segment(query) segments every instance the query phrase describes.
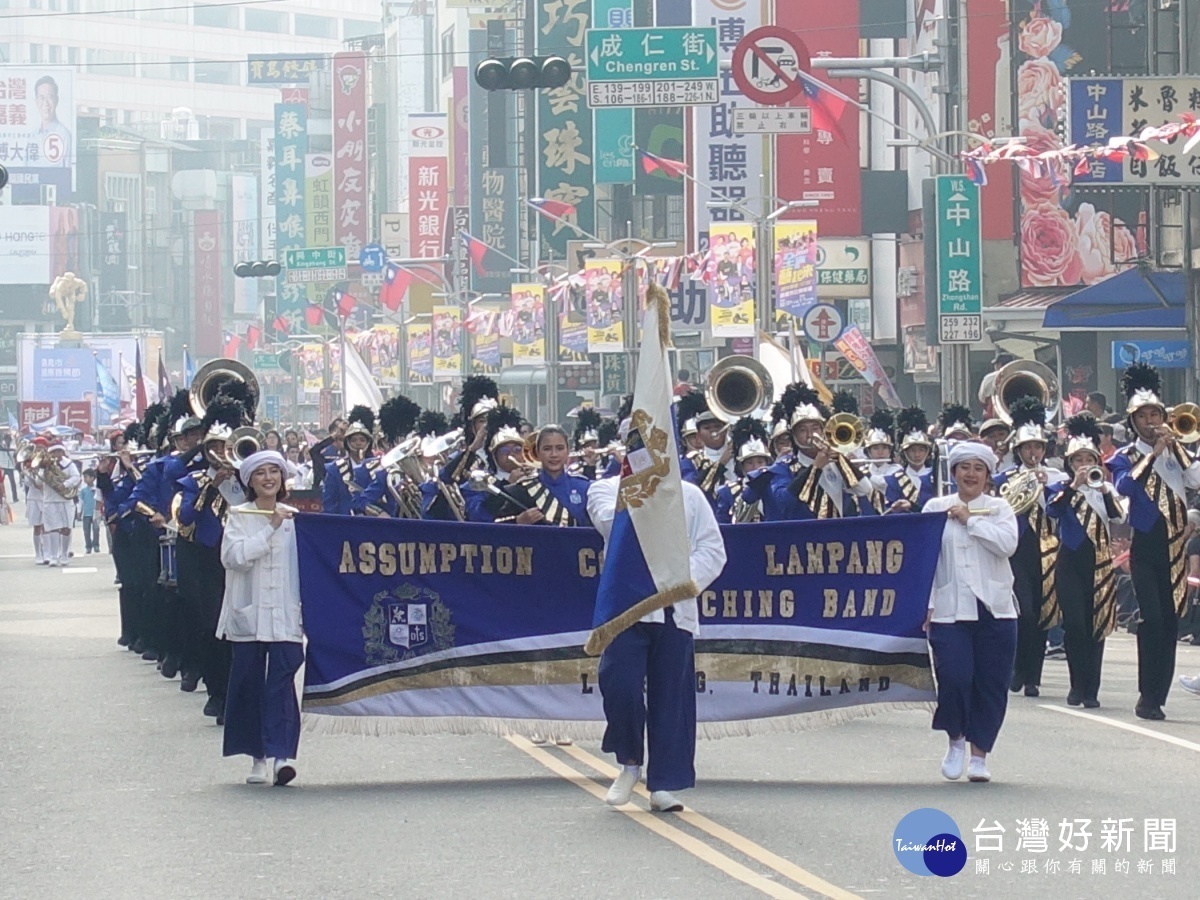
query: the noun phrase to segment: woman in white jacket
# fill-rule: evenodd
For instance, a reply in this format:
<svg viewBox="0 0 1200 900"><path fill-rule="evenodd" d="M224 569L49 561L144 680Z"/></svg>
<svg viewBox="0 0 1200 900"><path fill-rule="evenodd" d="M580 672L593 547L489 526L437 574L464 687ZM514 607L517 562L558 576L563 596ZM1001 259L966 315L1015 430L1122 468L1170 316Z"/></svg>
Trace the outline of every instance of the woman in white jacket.
<svg viewBox="0 0 1200 900"><path fill-rule="evenodd" d="M971 440L954 444L949 455L950 473L957 488L956 493L931 499L923 508L924 513L944 513L949 518L943 533L926 622L937 680L938 700L932 728L948 732L949 746L940 771L949 780L961 778L965 768L969 781L990 781L985 757L993 748L1006 712L1008 683L1012 675L1017 641L1017 615L1009 557L1016 551L1018 540L1017 518L1007 501L986 494L998 459L989 446ZM966 761L966 742L971 744L970 762Z"/></svg>
<svg viewBox="0 0 1200 900"><path fill-rule="evenodd" d="M224 756L247 754L254 760L247 784L262 784L268 781L267 758L274 758L274 784L284 786L296 776L294 764L299 739L300 717L294 678L303 661L301 612L297 552L292 510L279 504L287 495L285 480L288 469L285 459L276 451L261 451L244 460L239 473L250 502L231 509L222 541L221 560L227 572L224 598L216 635L233 643L233 655L225 711Z"/></svg>

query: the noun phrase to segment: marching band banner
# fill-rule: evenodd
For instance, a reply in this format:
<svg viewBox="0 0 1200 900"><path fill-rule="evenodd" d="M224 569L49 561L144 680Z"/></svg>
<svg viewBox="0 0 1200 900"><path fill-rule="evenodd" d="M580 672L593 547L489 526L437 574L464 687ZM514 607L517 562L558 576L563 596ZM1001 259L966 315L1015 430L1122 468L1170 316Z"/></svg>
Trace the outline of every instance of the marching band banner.
<svg viewBox="0 0 1200 900"><path fill-rule="evenodd" d="M432 373L436 381L448 378L461 375L462 369L461 338L462 312L458 306L434 306L433 311L433 366Z"/></svg>
<svg viewBox="0 0 1200 900"><path fill-rule="evenodd" d="M776 281L777 303L776 311L786 313L798 321L817 301L818 276L817 271L818 254L817 225L816 221L782 221L774 224L774 264Z"/></svg>
<svg viewBox="0 0 1200 900"><path fill-rule="evenodd" d="M597 679L598 659L584 654L601 566L601 536L587 528L542 528L304 514L297 517L301 593L308 644L303 706L310 729L353 732L546 733L546 722L556 722L555 735L598 736L604 719ZM703 630L696 644L696 685L701 735L712 737L772 730L796 730L866 712L872 704L923 703L935 699L930 661L922 628L946 517L937 515L895 515L875 518L741 525L723 528L729 562L723 574L699 598Z"/></svg>
<svg viewBox="0 0 1200 900"><path fill-rule="evenodd" d="M512 336L514 365L542 365L546 359L545 334L545 288L542 284L512 284L510 291L513 325Z"/></svg>
<svg viewBox="0 0 1200 900"><path fill-rule="evenodd" d="M742 224L713 225L710 235L710 241L704 276L709 288L709 305L713 338L752 336L756 335L755 303L756 273L756 238L754 225Z"/></svg>
<svg viewBox="0 0 1200 900"><path fill-rule="evenodd" d="M622 262L618 260L590 259L585 262L584 271L587 318L587 352L592 353L624 352L622 270Z"/></svg>

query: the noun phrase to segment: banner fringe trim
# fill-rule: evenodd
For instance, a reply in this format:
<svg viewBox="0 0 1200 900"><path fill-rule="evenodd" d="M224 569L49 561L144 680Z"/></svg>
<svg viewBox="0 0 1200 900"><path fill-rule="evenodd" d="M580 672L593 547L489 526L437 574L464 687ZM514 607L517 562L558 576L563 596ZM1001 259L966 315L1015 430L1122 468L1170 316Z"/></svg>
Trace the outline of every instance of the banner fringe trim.
<svg viewBox="0 0 1200 900"><path fill-rule="evenodd" d="M304 712L302 716L302 730L307 734L319 736L358 736L362 737L468 735L541 737L550 740L599 741L606 727L604 722L470 717L423 717L345 716ZM697 738L705 740L797 733L841 725L857 719L877 716L883 712L920 710L932 714L933 702L908 701L889 703L874 703L767 718L697 723Z"/></svg>
<svg viewBox="0 0 1200 900"><path fill-rule="evenodd" d="M593 629L584 646L584 652L590 656L597 656L622 632L649 614L672 604L697 597L700 592L695 583L690 580L684 583L658 592L644 599L607 622Z"/></svg>

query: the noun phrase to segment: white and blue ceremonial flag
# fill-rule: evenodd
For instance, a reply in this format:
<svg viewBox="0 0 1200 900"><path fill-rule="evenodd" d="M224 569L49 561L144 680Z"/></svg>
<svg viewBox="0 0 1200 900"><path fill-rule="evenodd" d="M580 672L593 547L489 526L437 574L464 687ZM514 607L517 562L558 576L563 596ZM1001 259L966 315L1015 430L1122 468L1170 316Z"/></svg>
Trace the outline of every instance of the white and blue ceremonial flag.
<svg viewBox="0 0 1200 900"><path fill-rule="evenodd" d="M193 359L186 345L183 348L183 362L184 388L190 388L195 374L195 368Z"/></svg>
<svg viewBox="0 0 1200 900"><path fill-rule="evenodd" d="M669 335L669 300L663 287L653 283L648 288L633 403L617 497L616 509L597 592L592 631L584 648L589 655L598 655L615 637L648 614L699 594L690 571L690 546L686 521L679 456L671 410L672 389L667 354Z"/></svg>
<svg viewBox="0 0 1200 900"><path fill-rule="evenodd" d="M94 354L96 371L98 406L110 416L109 421L120 412L121 402L121 393L120 388L115 378L105 365L100 360L98 355Z"/></svg>

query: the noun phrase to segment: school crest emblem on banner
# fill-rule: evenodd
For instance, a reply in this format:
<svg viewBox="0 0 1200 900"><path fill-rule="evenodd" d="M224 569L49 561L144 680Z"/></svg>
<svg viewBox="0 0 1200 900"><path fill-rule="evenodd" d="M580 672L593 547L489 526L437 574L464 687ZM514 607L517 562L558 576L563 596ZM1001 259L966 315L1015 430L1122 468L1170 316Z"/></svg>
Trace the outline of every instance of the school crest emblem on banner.
<svg viewBox="0 0 1200 900"><path fill-rule="evenodd" d="M390 590L375 595L364 616L362 633L364 638L364 653L369 665L382 665L454 646L454 630L451 613L435 591L410 584L404 584Z"/></svg>

